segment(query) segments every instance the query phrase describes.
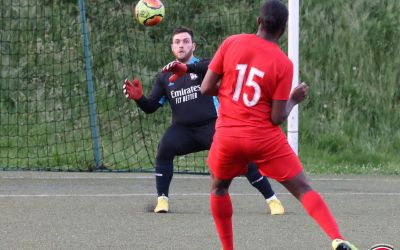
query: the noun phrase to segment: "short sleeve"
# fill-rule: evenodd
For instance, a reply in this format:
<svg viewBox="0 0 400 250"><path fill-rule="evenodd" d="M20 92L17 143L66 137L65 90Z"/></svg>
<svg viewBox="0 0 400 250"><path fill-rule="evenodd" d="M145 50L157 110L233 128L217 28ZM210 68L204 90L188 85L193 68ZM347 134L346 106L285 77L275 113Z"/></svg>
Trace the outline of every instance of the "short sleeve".
<svg viewBox="0 0 400 250"><path fill-rule="evenodd" d="M223 72L223 65L225 53L227 46L227 42L229 38L225 39L216 52L208 67L211 70L215 73L219 75L221 75Z"/></svg>
<svg viewBox="0 0 400 250"><path fill-rule="evenodd" d="M277 79L276 87L274 92L272 95L272 99L275 100L288 100L291 90L293 78L293 65L291 61L287 60L280 68L282 69L279 71L276 79Z"/></svg>

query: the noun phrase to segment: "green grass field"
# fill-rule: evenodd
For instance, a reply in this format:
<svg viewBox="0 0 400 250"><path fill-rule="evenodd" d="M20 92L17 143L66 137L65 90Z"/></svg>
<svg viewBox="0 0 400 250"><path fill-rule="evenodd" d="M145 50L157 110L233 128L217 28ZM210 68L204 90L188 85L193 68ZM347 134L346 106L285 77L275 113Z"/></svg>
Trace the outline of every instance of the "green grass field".
<svg viewBox="0 0 400 250"><path fill-rule="evenodd" d="M300 106L300 131L299 152L306 171L316 173L345 173L400 174L400 116L397 112L400 108L400 18L400 1L394 0L346 0L327 1L309 0L301 1L300 78L310 84L310 97ZM81 23L77 1L1 0L0 31L0 169L84 170L94 166L87 94ZM103 161L111 170L151 170L158 141L171 119L168 106L151 115L146 115L125 99L122 93L123 79L139 75L147 93L152 85L152 79L161 67L173 59L169 47L171 30L181 24L193 28L198 48L196 54L200 57L211 57L222 40L228 35L243 32L251 33L256 31L256 18L259 1L196 0L180 1L164 0L166 16L162 23L152 28L145 28L132 20L133 1L85 1L86 6L95 94ZM206 170L203 153L176 158L177 170L201 172ZM287 50L286 35L281 44L283 49Z"/></svg>

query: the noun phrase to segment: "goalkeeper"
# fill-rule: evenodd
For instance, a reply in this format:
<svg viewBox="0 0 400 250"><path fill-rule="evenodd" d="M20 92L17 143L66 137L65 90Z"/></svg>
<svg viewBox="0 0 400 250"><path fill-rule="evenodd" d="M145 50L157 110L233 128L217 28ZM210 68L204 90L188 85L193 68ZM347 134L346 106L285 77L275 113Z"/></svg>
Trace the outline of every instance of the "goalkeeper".
<svg viewBox="0 0 400 250"><path fill-rule="evenodd" d="M172 110L172 123L165 132L158 146L155 169L156 183L158 198L157 204L154 210L155 213L168 212L169 208L168 198L170 185L173 174L173 161L175 156L182 155L210 149L215 129L215 123L217 116L218 101L216 97L204 96L200 94L200 85L207 70L209 60L200 60L193 55L196 45L193 38L193 31L185 27L178 27L173 31L171 48L176 60L163 68L163 72L156 76L149 97L144 97L141 82L137 78L132 82L127 79L124 85L124 92L127 98L135 100L140 109L149 114L154 112L168 101ZM246 176L250 183L262 193L270 209L271 215L284 214L284 208L274 193L268 180L260 174L256 165L249 163Z"/></svg>

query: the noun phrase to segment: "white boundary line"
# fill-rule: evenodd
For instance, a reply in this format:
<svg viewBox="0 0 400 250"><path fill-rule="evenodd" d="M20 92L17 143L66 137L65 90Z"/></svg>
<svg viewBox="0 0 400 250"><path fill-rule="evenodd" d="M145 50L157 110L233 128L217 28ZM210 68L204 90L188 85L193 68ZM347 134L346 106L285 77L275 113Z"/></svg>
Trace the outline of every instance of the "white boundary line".
<svg viewBox="0 0 400 250"><path fill-rule="evenodd" d="M128 193L126 194L8 194L0 195L0 198L24 198L57 197L131 197L152 196L157 196L153 193L134 194L136 193ZM360 192L338 193L321 192L322 195L337 196L399 196L400 198L400 193L394 193L376 192L372 193ZM172 193L171 196L209 196L209 193ZM259 194L249 193L230 193L231 196L259 196ZM282 192L276 194L280 195L291 195L290 193Z"/></svg>
<svg viewBox="0 0 400 250"><path fill-rule="evenodd" d="M113 176L32 176L34 177L26 176L0 176L0 179L19 180L63 180L63 179L67 180L74 179L78 180L85 179L93 180L100 179L155 179L154 175L148 176L118 176ZM395 178L373 177L369 177L371 178L365 177L367 178L318 178L312 179L314 178L309 178L311 182L316 181L373 181L377 180L384 181L389 181L400 182L400 178ZM210 177L206 175L192 176L174 175L173 179L209 179ZM245 177L238 177L234 179L245 179Z"/></svg>
<svg viewBox="0 0 400 250"><path fill-rule="evenodd" d="M63 179L155 179L154 175L150 176L51 176L45 177L47 176L39 177L18 176L6 176L0 177L0 179L16 179L37 180L42 180ZM174 176L174 179L206 179L211 178L208 176Z"/></svg>

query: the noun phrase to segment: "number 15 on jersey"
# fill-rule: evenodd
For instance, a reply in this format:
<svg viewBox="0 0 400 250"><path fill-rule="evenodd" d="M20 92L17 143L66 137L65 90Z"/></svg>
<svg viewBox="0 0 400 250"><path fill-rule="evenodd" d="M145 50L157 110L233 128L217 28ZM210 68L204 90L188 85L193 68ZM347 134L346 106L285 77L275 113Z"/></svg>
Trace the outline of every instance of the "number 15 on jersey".
<svg viewBox="0 0 400 250"><path fill-rule="evenodd" d="M264 72L254 67L251 67L245 85L250 87L254 89L254 94L252 99L250 101L247 93L243 93L242 97L243 99L244 104L248 107L250 107L255 106L258 102L260 98L261 94L261 89L259 85L254 79L256 77L263 78L265 74ZM236 70L239 70L238 75L236 83L235 90L234 94L232 98L234 101L238 101L240 97L242 90L244 78L248 65L246 64L237 64L236 66Z"/></svg>

